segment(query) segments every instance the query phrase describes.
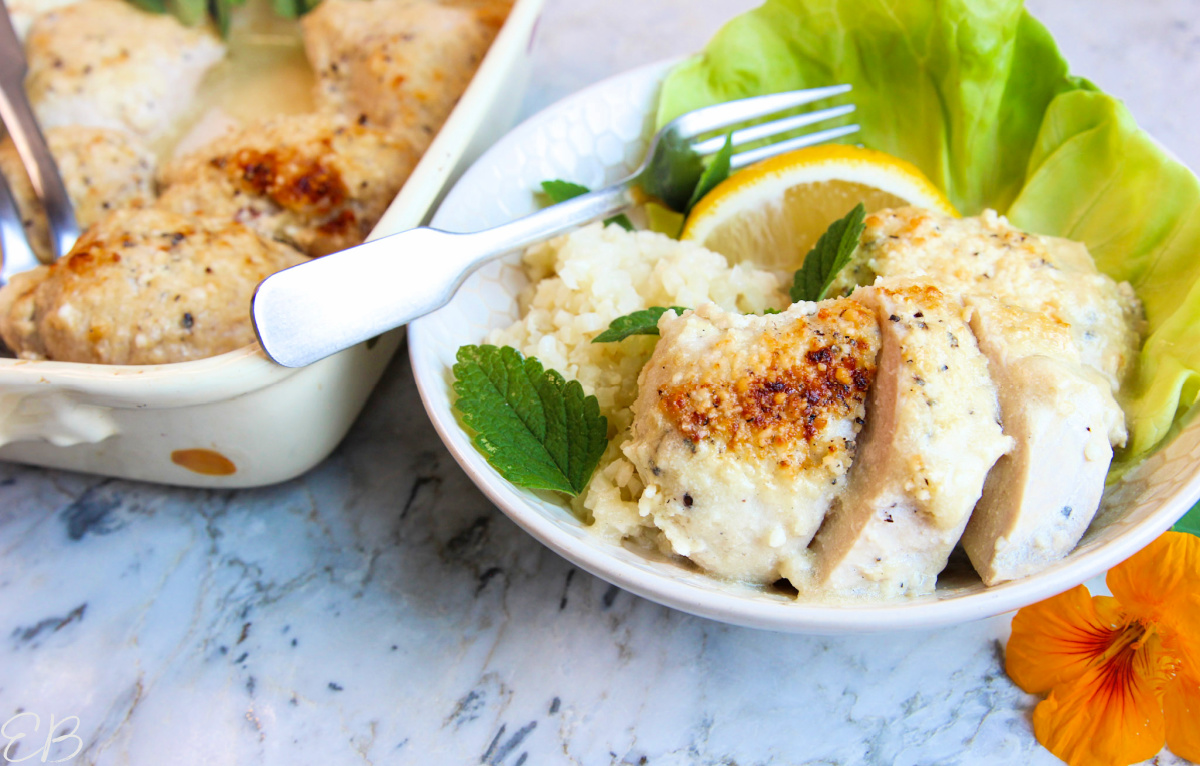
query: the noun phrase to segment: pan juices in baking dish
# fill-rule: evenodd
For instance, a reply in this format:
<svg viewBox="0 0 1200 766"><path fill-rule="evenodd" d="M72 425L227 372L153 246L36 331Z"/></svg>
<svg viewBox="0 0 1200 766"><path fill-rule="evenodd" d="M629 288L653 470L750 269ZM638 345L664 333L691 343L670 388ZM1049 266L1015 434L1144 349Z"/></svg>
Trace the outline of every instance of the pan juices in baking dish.
<svg viewBox="0 0 1200 766"><path fill-rule="evenodd" d="M256 342L248 316L249 296L259 281L279 269L360 243L377 223L466 87L512 4L504 0L326 0L299 23L275 17L262 2L237 10L227 46L210 29L185 27L172 16L149 14L121 0L79 0L36 17L28 34L30 100L44 125L51 127L52 143L83 226L104 225L103 230L52 265L34 270L0 291L0 339L20 358L116 364L169 363L221 354ZM233 241L261 240L243 268L223 259L223 246L208 254L184 244L216 233ZM44 222L26 194L21 205L34 242L45 240ZM128 284L119 294L120 312L94 296L105 285ZM12 169L11 150L0 146L0 168ZM103 183L114 176L144 180L141 184ZM87 242L87 264L71 264ZM153 213L117 216L139 208Z"/></svg>

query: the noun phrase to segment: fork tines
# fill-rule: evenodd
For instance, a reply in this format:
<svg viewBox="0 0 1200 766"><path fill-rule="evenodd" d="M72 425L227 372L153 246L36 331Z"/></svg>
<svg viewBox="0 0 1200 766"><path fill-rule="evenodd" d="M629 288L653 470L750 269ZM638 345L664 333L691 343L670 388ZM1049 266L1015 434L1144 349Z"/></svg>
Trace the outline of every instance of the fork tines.
<svg viewBox="0 0 1200 766"><path fill-rule="evenodd" d="M673 128L681 138L695 138L705 134L728 129L736 125L849 92L851 85L837 85L752 97L697 109L678 117ZM732 146L738 147L809 126L847 116L855 111L854 104L845 104L804 113L791 115L767 122L734 130L731 136ZM857 124L847 124L809 133L735 154L731 161L732 168L737 169L784 152L833 140L857 132L861 127ZM691 149L702 156L718 152L725 142L725 136L718 135L692 143Z"/></svg>

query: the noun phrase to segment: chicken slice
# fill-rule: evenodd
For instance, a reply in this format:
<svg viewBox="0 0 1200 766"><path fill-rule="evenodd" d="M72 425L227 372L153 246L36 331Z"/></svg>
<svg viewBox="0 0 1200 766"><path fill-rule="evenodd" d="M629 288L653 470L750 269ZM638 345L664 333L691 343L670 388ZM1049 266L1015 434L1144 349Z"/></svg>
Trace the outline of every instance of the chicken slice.
<svg viewBox="0 0 1200 766"><path fill-rule="evenodd" d="M988 471L1013 442L1001 430L996 388L988 374L987 363L975 343L960 302L934 283L892 278L855 291L851 297L870 308L880 319L882 342L874 385L866 409L866 423L858 439L858 454L847 478L847 490L835 503L813 542L814 581L792 580L800 590L811 588L841 597L881 599L930 593L980 496Z"/></svg>
<svg viewBox="0 0 1200 766"><path fill-rule="evenodd" d="M497 2L454 7L429 0L325 0L302 20L305 47L310 61L317 74L316 101L320 108L385 129L408 140L423 151L463 93L497 31Z"/></svg>
<svg viewBox="0 0 1200 766"><path fill-rule="evenodd" d="M172 16L145 12L122 0L84 0L40 16L32 26L25 46L29 65L27 90L42 127L78 125L125 130L151 142L168 134L189 108L204 73L224 56L224 47L210 31L185 27Z"/></svg>
<svg viewBox="0 0 1200 766"><path fill-rule="evenodd" d="M848 290L856 284L869 284L878 276L928 276L956 295L979 294L1068 324L1084 364L1104 374L1115 393L1121 387L1140 348L1141 306L1131 287L1098 272L1084 244L1063 239L1033 235L1013 228L1003 217L990 210L975 218L950 218L913 207L879 211L868 216L857 256L838 278L833 290Z"/></svg>
<svg viewBox="0 0 1200 766"><path fill-rule="evenodd" d="M217 140L201 150L166 165L160 176L165 187L158 206L181 213L235 219L265 236L284 241L315 257L359 244L372 229L407 178L419 156L411 145L374 128L360 126L335 115L289 115L264 121Z"/></svg>
<svg viewBox="0 0 1200 766"><path fill-rule="evenodd" d="M660 319L661 338L639 377L631 439L622 447L646 486L639 508L664 534L673 550L717 576L761 583L777 581L784 566L804 567L806 548L850 467L879 343L879 330L873 313L852 300L840 299L821 303L798 303L778 315L740 315L708 303L679 317L669 312Z"/></svg>
<svg viewBox="0 0 1200 766"><path fill-rule="evenodd" d="M248 312L254 287L269 274L303 261L305 257L283 244L262 238L241 224L227 220L190 217L152 208L117 211L88 229L69 254L52 264L16 276L0 293L0 337L20 357L107 364L156 364L191 360L220 354L254 342L255 336Z"/></svg>
<svg viewBox="0 0 1200 766"><path fill-rule="evenodd" d="M141 141L127 133L102 128L62 127L46 130L46 139L62 176L80 228L84 230L114 209L149 205L155 199L154 156ZM47 218L11 140L6 138L0 145L0 170L8 181L23 220L28 240L39 257L46 261L52 259Z"/></svg>
<svg viewBox="0 0 1200 766"><path fill-rule="evenodd" d="M1082 366L1067 327L1056 320L982 298L968 298L967 305L972 312L970 324L998 388L1005 433L1017 440L1013 450L995 463L961 541L984 584L991 585L1037 572L1066 555L1080 539L1098 508L1113 453L1111 445L1125 442L1124 416L1103 379L1093 370Z"/></svg>

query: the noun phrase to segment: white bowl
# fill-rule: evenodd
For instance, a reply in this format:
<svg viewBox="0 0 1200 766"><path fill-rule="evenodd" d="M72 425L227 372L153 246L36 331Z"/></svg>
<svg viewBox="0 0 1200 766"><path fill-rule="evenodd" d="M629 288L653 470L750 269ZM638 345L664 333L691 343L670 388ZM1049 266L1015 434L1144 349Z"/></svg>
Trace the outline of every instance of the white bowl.
<svg viewBox="0 0 1200 766"><path fill-rule="evenodd" d="M246 487L276 483L300 474L327 456L344 436L401 340L400 329L301 369L284 368L271 362L256 344L210 359L166 365L120 366L0 359L0 459L162 483L211 487ZM453 179L514 122L529 77L531 40L544 0L517 0L503 27L451 115L373 231L372 239L421 224Z"/></svg>
<svg viewBox="0 0 1200 766"><path fill-rule="evenodd" d="M516 254L491 264L470 277L449 305L409 326L410 361L426 408L443 440L472 480L514 521L547 546L585 570L648 599L698 615L740 625L807 633L838 633L927 628L989 617L1035 602L1087 580L1136 552L1173 524L1200 496L1200 419L1194 421L1106 496L1105 504L1079 546L1065 560L1034 576L987 589L965 565L942 575L935 595L892 603L845 606L806 604L774 593L709 577L668 561L604 541L590 532L561 502L515 487L500 476L474 447L451 409L451 368L459 346L481 342L490 329L508 325L518 317L517 294L526 282ZM433 226L461 232L491 226L535 211L534 191L542 180L563 177L595 188L628 174L641 158L652 130L654 109L660 83L674 61L619 75L572 96L525 121L479 159L452 189L433 220Z"/></svg>

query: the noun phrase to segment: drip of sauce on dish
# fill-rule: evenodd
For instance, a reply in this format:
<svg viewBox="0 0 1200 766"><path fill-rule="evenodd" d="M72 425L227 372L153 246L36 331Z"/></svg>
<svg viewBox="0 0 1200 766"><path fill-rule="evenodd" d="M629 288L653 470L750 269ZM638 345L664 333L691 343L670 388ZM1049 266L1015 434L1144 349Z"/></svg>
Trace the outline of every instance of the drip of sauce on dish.
<svg viewBox="0 0 1200 766"><path fill-rule="evenodd" d="M220 453L213 450L201 448L176 450L171 453L172 462L186 469L198 474L210 476L225 476L234 474L237 470L236 466L231 460Z"/></svg>

